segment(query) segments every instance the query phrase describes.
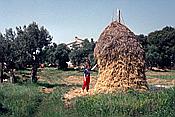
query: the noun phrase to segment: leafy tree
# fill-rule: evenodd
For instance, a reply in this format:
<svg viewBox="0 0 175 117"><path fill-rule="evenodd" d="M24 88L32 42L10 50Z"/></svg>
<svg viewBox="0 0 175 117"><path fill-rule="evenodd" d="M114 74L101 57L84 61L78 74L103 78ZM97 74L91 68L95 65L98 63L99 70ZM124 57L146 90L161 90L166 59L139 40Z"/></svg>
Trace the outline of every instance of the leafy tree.
<svg viewBox="0 0 175 117"><path fill-rule="evenodd" d="M32 63L32 75L31 73L32 80L33 82L37 82L37 78L36 77L37 73L37 69L39 65L40 62L41 64L44 60L42 59L44 55L43 48L47 46L51 43L52 38L49 33L43 26L41 27L39 27L34 21L33 23L28 25L29 26L23 26L23 28L20 27L22 26L16 27L16 33L10 28L11 29L6 29L6 31L4 35L2 34L0 34L0 51L1 57L0 55L1 69L1 83L3 80L3 72L4 62L8 63L7 64L7 66L11 73L12 81L15 81L13 71L16 62L21 68L21 66L24 67L27 65L31 65Z"/></svg>
<svg viewBox="0 0 175 117"><path fill-rule="evenodd" d="M52 45L45 47L43 51L44 51L45 55L44 56L45 61L47 64L51 64L54 65L52 64L56 65L57 63L56 62L55 53L57 46L56 42L55 44L54 42Z"/></svg>
<svg viewBox="0 0 175 117"><path fill-rule="evenodd" d="M94 38L91 38L91 42L90 43L91 49L89 54L90 62L91 60L91 65L93 65L93 67L96 63L96 61L94 57L94 49L96 44L95 43L93 39Z"/></svg>
<svg viewBox="0 0 175 117"><path fill-rule="evenodd" d="M49 33L43 26L40 29L38 26L34 21L31 25L30 23L29 26L24 30L26 37L26 49L27 49L26 51L31 55L32 59L32 80L33 82L37 82L37 78L36 77L37 73L37 69L40 61L42 60L42 56L41 55L43 47L47 46L48 45L49 45L52 39Z"/></svg>
<svg viewBox="0 0 175 117"><path fill-rule="evenodd" d="M75 49L72 49L70 54L69 54L71 61L74 66L79 66L84 60L84 56L81 48L78 48L74 47L74 44L73 47Z"/></svg>
<svg viewBox="0 0 175 117"><path fill-rule="evenodd" d="M68 67L67 63L65 63L69 61L69 54L70 50L67 46L67 45L63 43L58 45L54 54L55 54L55 59L56 59L59 66L59 68L64 69Z"/></svg>
<svg viewBox="0 0 175 117"><path fill-rule="evenodd" d="M45 59L46 57L46 62L50 64L58 65L58 68L62 69L66 69L68 66L66 62L70 61L69 60L69 56L70 50L67 46L67 45L63 43L58 45L56 43L52 43L54 44L44 49L45 52L46 50L46 55Z"/></svg>
<svg viewBox="0 0 175 117"><path fill-rule="evenodd" d="M86 39L81 43L82 45L82 47L76 46L78 45L73 45L73 47L69 56L70 56L71 62L74 63L72 64L76 66L80 66L80 64L82 64L87 58L91 60L92 63L93 61L93 65L95 63L94 60L93 51L94 53L95 44L92 38L90 43L88 39Z"/></svg>
<svg viewBox="0 0 175 117"><path fill-rule="evenodd" d="M138 35L137 36L137 37L144 50L148 49L147 48L148 43L147 42L147 36L146 36L142 34Z"/></svg>
<svg viewBox="0 0 175 117"><path fill-rule="evenodd" d="M8 63L7 64L6 66L9 71L10 71L11 77L10 76L11 81L14 81L12 82L17 81L13 78L15 78L14 75L13 71L14 67L14 64L12 64L13 62L12 63L14 56L14 50L13 46L14 44L13 42L15 38L15 34L12 30L11 27L10 29L6 29L6 31L4 35L0 33L0 55L1 71L1 82L3 82L4 75L3 71L4 73L4 65L5 67L4 63Z"/></svg>
<svg viewBox="0 0 175 117"><path fill-rule="evenodd" d="M148 35L148 41L150 45L153 45L157 47L157 52L159 57L159 61L157 61L158 66L162 68L171 66L171 62L175 63L174 59L173 59L175 55L175 29L171 27L166 27L162 29L163 30L153 32Z"/></svg>
<svg viewBox="0 0 175 117"><path fill-rule="evenodd" d="M19 50L19 62L25 63L26 62L28 64L32 64L32 70L31 74L32 80L33 82L37 82L37 78L36 77L37 73L37 69L39 65L42 61L43 52L43 48L47 46L51 43L52 38L49 33L43 26L39 28L39 27L34 21L33 23L28 25L27 27L25 26L24 25L23 29L20 27L15 28L17 29L17 33L16 44L18 44L19 45L17 49Z"/></svg>
<svg viewBox="0 0 175 117"><path fill-rule="evenodd" d="M1 69L1 75L0 73L1 77L1 84L3 82L3 78L4 64L5 60L6 46L6 41L3 35L0 33L0 55Z"/></svg>
<svg viewBox="0 0 175 117"><path fill-rule="evenodd" d="M4 36L6 41L6 48L5 61L7 64L7 69L10 73L10 81L13 83L17 82L16 81L15 74L14 76L15 62L15 55L16 57L15 50L15 46L16 46L14 42L16 34L15 33L12 29L11 27L10 29L6 29Z"/></svg>
<svg viewBox="0 0 175 117"><path fill-rule="evenodd" d="M157 47L153 45L148 45L148 51L146 53L146 62L147 66L152 66L150 67L154 66L158 66L158 61L162 60L161 59L159 55Z"/></svg>
<svg viewBox="0 0 175 117"><path fill-rule="evenodd" d="M145 50L146 54L146 61L148 66L153 67L168 68L172 66L175 66L175 29L171 27L166 27L161 30L152 32L147 35L149 36L138 35L139 39Z"/></svg>

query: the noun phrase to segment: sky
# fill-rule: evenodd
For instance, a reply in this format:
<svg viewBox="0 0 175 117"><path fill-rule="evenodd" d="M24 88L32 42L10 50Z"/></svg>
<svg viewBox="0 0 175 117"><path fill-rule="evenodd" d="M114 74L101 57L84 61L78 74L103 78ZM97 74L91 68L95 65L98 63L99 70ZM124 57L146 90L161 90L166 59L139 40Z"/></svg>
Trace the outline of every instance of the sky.
<svg viewBox="0 0 175 117"><path fill-rule="evenodd" d="M125 25L130 29L136 34L144 34L146 35L153 31L161 29L166 26L170 26L175 27L175 0L0 0L0 32L4 33L6 29L11 28L15 29L16 26L20 26L27 25L33 22L37 22L39 26L44 26L49 32L53 38L52 42L61 43L68 43L74 41L74 37L76 36L83 39L88 38L88 39L93 38L97 40L104 29L112 20L113 14L116 18L116 10L117 8L121 10Z"/></svg>

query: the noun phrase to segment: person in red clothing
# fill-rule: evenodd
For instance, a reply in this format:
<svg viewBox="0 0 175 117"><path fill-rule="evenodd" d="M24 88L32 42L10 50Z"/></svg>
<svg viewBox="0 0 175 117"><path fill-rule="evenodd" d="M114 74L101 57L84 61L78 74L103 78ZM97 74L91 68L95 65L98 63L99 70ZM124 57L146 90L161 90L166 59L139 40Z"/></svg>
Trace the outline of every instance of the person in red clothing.
<svg viewBox="0 0 175 117"><path fill-rule="evenodd" d="M82 89L84 93L84 89L86 88L87 93L89 89L90 79L90 63L88 62L86 62L84 72L83 84Z"/></svg>

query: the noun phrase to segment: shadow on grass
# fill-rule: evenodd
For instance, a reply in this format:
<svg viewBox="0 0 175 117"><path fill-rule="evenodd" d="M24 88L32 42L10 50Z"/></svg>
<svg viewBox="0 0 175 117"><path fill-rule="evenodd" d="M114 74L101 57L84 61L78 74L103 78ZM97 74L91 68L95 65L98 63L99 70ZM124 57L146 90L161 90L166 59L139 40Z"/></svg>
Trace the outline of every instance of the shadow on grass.
<svg viewBox="0 0 175 117"><path fill-rule="evenodd" d="M48 88L61 87L65 87L69 88L74 87L82 87L82 85L76 84L56 84L58 83L53 84L44 82L38 82L37 85L40 86L47 87Z"/></svg>
<svg viewBox="0 0 175 117"><path fill-rule="evenodd" d="M3 106L0 102L0 115L1 115L9 113L9 110L7 108L3 107Z"/></svg>
<svg viewBox="0 0 175 117"><path fill-rule="evenodd" d="M171 72L171 70L158 69L158 70L151 69L150 71L157 72Z"/></svg>

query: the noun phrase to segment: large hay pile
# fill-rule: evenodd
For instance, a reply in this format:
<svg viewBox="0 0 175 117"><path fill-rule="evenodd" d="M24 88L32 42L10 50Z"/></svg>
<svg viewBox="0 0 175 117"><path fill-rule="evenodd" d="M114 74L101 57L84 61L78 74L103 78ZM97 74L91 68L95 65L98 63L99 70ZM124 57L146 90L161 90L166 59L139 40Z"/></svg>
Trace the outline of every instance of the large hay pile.
<svg viewBox="0 0 175 117"><path fill-rule="evenodd" d="M96 60L97 58L97 63L99 67L99 77L95 86L95 91L98 93L105 93L119 91L126 91L127 89L142 90L146 90L148 89L146 80L145 76L145 72L144 65L145 64L144 57L144 51L141 46L133 32L132 32L125 26L121 24L116 21L114 21L107 27L106 28L100 36L100 37L96 45L94 53Z"/></svg>

